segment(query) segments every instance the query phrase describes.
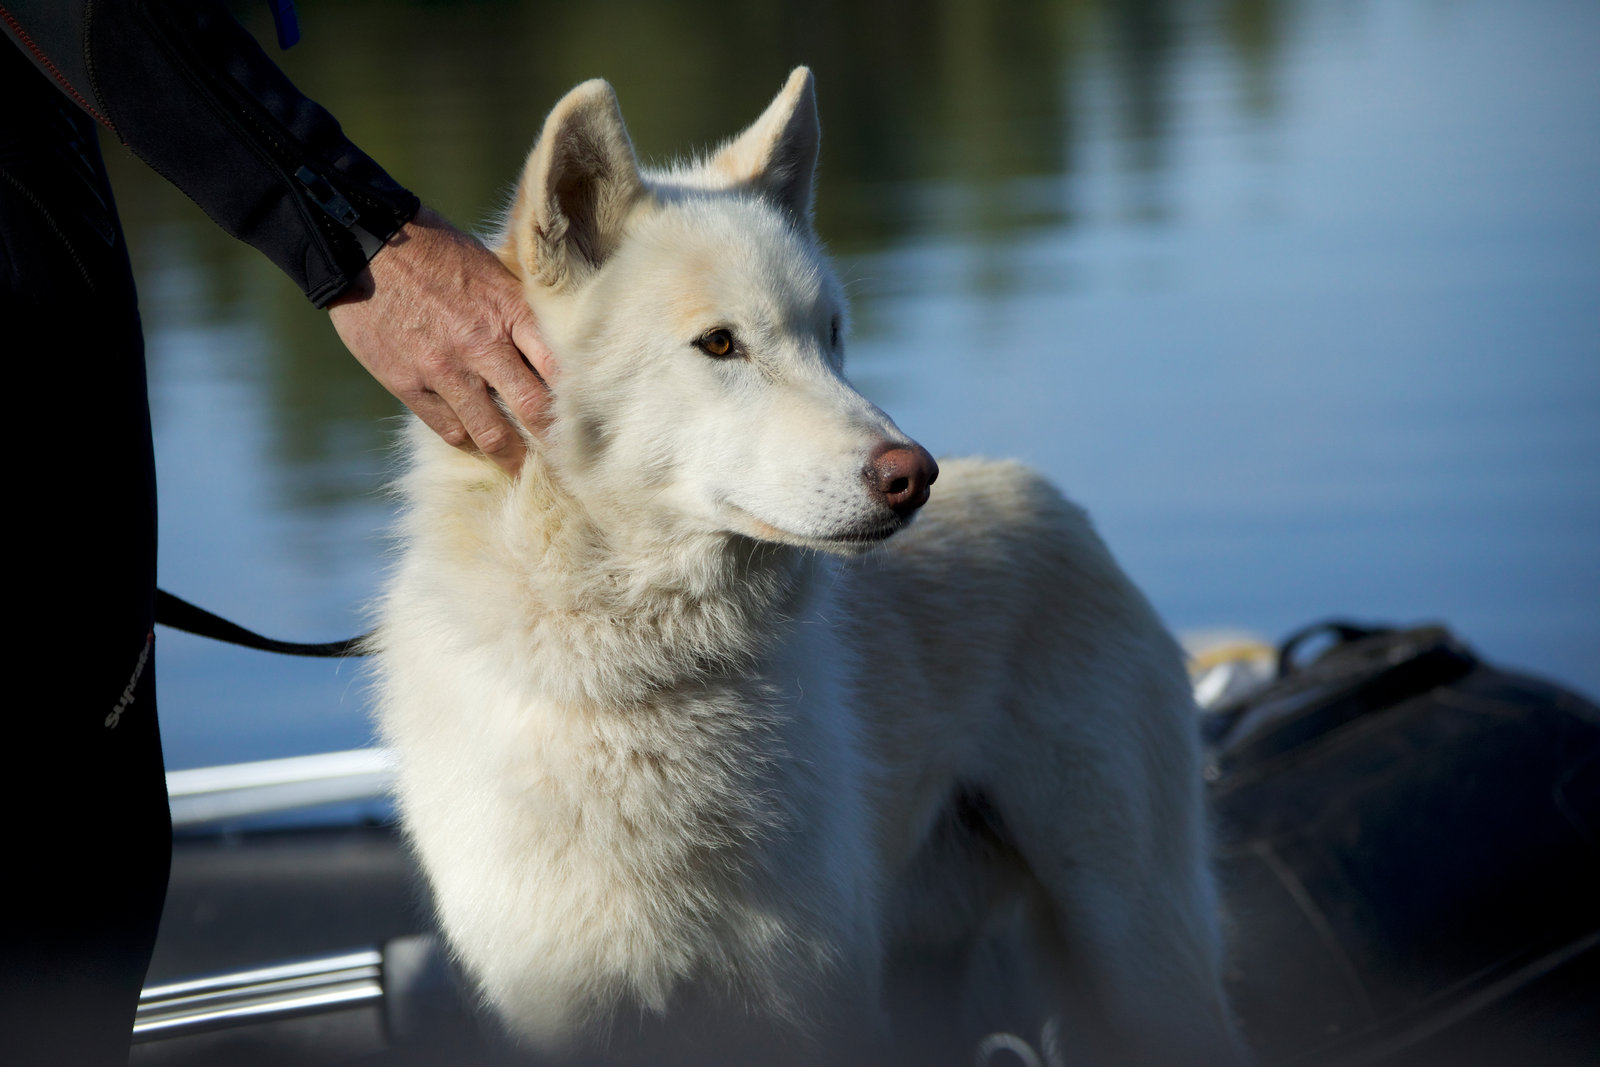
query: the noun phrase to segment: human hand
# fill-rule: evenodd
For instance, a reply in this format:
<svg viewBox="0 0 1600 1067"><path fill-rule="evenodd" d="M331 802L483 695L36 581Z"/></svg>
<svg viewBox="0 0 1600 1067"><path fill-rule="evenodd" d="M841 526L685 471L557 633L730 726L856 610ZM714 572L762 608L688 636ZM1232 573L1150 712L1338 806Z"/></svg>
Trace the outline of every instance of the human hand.
<svg viewBox="0 0 1600 1067"><path fill-rule="evenodd" d="M525 452L522 436L492 399L495 392L526 428L537 431L544 422L554 364L514 275L483 245L425 207L370 262L353 286L328 306L330 317L343 343L373 376L449 444L490 457L511 475L518 472Z"/></svg>

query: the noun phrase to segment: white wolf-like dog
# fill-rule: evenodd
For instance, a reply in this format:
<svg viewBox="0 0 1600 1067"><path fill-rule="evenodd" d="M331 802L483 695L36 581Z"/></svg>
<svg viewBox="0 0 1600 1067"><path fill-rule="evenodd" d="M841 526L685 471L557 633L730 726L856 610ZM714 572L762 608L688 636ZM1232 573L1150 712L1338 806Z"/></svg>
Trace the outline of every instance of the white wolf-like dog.
<svg viewBox="0 0 1600 1067"><path fill-rule="evenodd" d="M985 1033L1019 1032L1062 1063L1220 1064L1238 1055L1220 988L1217 904L1208 871L1193 710L1179 650L1078 510L1037 476L1010 462L935 462L843 378L846 300L810 223L818 130L811 75L800 68L753 126L694 166L641 171L608 84L586 82L555 106L530 157L498 251L520 278L558 364L551 421L516 478L421 431L410 434L400 561L381 607L377 646L381 731L399 757L399 803L451 948L518 1042L559 1062L970 1062Z"/></svg>

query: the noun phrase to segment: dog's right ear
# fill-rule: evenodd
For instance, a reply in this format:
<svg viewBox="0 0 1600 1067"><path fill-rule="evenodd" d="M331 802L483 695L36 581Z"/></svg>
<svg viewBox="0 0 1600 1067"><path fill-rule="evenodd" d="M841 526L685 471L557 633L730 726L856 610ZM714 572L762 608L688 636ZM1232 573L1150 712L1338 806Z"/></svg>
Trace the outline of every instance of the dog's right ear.
<svg viewBox="0 0 1600 1067"><path fill-rule="evenodd" d="M618 243L629 210L644 190L634 151L626 131L614 91L605 80L595 79L575 87L553 108L527 162L511 211L509 250L524 276L551 288L576 287L611 255Z"/></svg>
<svg viewBox="0 0 1600 1067"><path fill-rule="evenodd" d="M711 168L736 183L754 190L785 212L803 228L810 228L814 180L820 136L813 75L807 67L794 68L782 89L755 123L717 150L709 160Z"/></svg>

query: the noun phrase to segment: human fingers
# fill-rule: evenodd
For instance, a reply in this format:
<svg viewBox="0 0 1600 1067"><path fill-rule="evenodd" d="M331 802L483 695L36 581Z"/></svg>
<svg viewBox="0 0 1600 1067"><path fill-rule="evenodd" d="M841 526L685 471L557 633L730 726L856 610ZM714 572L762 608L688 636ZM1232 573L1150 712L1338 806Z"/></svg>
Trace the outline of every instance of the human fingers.
<svg viewBox="0 0 1600 1067"><path fill-rule="evenodd" d="M401 399L412 413L446 443L469 451L473 449L471 437L452 407L444 398L429 390L412 393Z"/></svg>
<svg viewBox="0 0 1600 1067"><path fill-rule="evenodd" d="M496 392L488 382L474 374L464 375L458 374L436 380L430 393L449 414L438 419L445 426L435 425L414 403L411 408L449 444L467 451L475 451L491 459L509 474L518 474L525 454L525 444L521 434L495 399Z"/></svg>
<svg viewBox="0 0 1600 1067"><path fill-rule="evenodd" d="M535 326L531 313L522 304L522 314L515 316L509 324L511 342L500 368L489 377L490 382L509 410L532 432L539 434L547 424L549 416L550 386L555 370L553 356Z"/></svg>

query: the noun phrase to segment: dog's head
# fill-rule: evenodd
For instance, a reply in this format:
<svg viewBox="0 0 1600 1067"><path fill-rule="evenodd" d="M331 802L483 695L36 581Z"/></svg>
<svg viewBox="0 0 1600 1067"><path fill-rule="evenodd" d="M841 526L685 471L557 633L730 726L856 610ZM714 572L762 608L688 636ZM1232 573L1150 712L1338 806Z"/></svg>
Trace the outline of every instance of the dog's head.
<svg viewBox="0 0 1600 1067"><path fill-rule="evenodd" d="M900 530L925 500L938 470L931 457L845 381L842 371L847 311L843 291L811 227L812 187L819 135L812 76L800 67L756 123L700 162L666 171L640 170L611 87L598 79L576 87L552 111L526 165L499 253L519 276L558 365L552 428L538 448L587 507L690 532L732 532L763 540L848 553Z"/></svg>

